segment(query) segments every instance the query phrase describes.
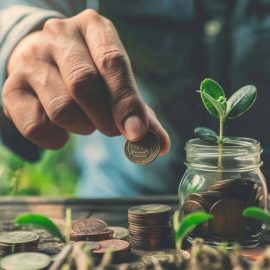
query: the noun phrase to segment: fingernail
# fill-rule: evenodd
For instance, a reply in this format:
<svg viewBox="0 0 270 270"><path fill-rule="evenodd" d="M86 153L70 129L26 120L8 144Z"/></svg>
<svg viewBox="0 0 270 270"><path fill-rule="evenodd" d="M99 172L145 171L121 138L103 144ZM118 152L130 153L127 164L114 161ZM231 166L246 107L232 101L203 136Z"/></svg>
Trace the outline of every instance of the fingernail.
<svg viewBox="0 0 270 270"><path fill-rule="evenodd" d="M141 119L137 116L129 116L131 117L127 118L124 124L124 128L127 134L128 139L132 141L135 141L140 139L143 138L147 131L147 127L146 126Z"/></svg>

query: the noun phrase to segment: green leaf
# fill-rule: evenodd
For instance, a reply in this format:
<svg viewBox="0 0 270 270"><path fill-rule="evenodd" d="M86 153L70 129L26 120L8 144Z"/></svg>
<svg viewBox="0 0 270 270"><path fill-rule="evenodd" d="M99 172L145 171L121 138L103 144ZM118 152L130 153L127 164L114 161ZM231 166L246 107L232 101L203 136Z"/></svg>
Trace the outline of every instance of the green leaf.
<svg viewBox="0 0 270 270"><path fill-rule="evenodd" d="M252 106L256 99L257 95L257 91L255 86L251 85L248 85L241 88L237 91L228 99L227 103L227 107L226 116L230 119L235 118L241 115L245 112Z"/></svg>
<svg viewBox="0 0 270 270"><path fill-rule="evenodd" d="M175 235L176 239L176 243L181 243L186 236L193 230L195 229L195 227L204 222L213 218L214 216L205 212L201 211L197 211L199 212L194 212L189 214L184 217L179 226L176 230L176 234Z"/></svg>
<svg viewBox="0 0 270 270"><path fill-rule="evenodd" d="M215 81L211 79L207 78L208 79L204 79L201 83L200 88L201 97L205 106L207 109L214 117L219 118L220 115L218 111L206 95L203 95L203 93L206 94L216 101L219 101L219 103L224 104L226 108L226 100L224 92L221 86ZM223 99L223 100L221 99L222 97Z"/></svg>
<svg viewBox="0 0 270 270"><path fill-rule="evenodd" d="M219 97L218 100L216 100L209 95L205 93L201 93L201 94L204 98L204 100L208 102L207 105L209 108L214 108L217 114L217 116L216 116L208 109L210 113L215 116L215 117L220 118L224 117L226 113L226 108L227 104L225 102L221 103L220 101L217 101L221 99ZM211 107L209 107L209 105L213 106Z"/></svg>
<svg viewBox="0 0 270 270"><path fill-rule="evenodd" d="M270 213L258 207L247 207L243 212L243 216L251 218L254 218L260 220L265 223L270 224Z"/></svg>
<svg viewBox="0 0 270 270"><path fill-rule="evenodd" d="M194 129L194 132L196 136L198 136L201 140L209 142L218 142L218 136L216 132L208 128L204 127L198 127Z"/></svg>
<svg viewBox="0 0 270 270"><path fill-rule="evenodd" d="M32 226L44 229L48 232L54 236L58 238L62 241L65 241L65 239L63 235L57 225L50 219L46 216L40 214L30 213L23 213L25 214L21 214L16 217L15 222L17 225Z"/></svg>

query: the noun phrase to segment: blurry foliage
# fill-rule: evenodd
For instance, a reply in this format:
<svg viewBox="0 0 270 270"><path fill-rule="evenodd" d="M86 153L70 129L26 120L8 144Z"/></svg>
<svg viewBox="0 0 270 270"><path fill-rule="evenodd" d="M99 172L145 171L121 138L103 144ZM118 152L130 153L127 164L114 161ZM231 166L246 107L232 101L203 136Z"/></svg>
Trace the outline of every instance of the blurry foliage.
<svg viewBox="0 0 270 270"><path fill-rule="evenodd" d="M0 144L0 195L40 195L45 196L68 195L74 195L77 181L79 175L73 159L73 149L74 141L70 140L68 144L62 149L55 151L51 151L47 150L43 152L41 160L35 163L28 163L16 155L4 146Z"/></svg>

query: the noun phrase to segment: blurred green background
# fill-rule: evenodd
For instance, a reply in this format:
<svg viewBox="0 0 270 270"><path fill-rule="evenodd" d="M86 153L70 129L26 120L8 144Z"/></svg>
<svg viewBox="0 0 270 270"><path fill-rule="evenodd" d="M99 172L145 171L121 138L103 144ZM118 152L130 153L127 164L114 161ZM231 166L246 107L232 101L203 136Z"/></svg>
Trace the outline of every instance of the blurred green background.
<svg viewBox="0 0 270 270"><path fill-rule="evenodd" d="M0 144L0 195L30 195L53 196L62 195L71 196L75 194L77 181L79 174L78 170L72 157L72 153L74 144L74 140L71 139L65 147L56 151L44 151L41 160L38 162L33 164L25 162L24 160L17 156L4 146Z"/></svg>

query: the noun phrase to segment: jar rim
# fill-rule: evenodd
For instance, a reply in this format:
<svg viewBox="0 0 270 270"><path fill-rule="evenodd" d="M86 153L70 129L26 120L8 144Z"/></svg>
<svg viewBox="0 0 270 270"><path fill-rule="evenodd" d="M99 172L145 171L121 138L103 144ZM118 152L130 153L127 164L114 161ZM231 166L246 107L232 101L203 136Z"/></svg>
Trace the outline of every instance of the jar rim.
<svg viewBox="0 0 270 270"><path fill-rule="evenodd" d="M259 141L255 139L244 137L227 137L227 140L223 142L222 147L226 149L239 149L249 147L256 147L259 151L261 148L260 141ZM208 142L204 141L199 138L192 138L186 142L186 147L191 146L203 148L207 148L214 149L219 147L219 144L217 143Z"/></svg>

